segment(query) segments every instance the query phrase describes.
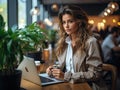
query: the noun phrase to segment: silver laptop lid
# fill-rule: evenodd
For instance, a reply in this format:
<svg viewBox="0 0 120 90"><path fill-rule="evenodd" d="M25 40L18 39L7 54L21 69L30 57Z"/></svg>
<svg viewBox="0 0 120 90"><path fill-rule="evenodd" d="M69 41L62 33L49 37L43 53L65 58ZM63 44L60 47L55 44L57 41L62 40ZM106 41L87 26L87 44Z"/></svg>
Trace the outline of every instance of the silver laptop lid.
<svg viewBox="0 0 120 90"><path fill-rule="evenodd" d="M22 71L22 78L26 80L30 81L36 84L41 85L41 82L39 76L37 72L37 69L33 58L31 58L24 56L24 58L22 62L20 64L17 69L23 70Z"/></svg>

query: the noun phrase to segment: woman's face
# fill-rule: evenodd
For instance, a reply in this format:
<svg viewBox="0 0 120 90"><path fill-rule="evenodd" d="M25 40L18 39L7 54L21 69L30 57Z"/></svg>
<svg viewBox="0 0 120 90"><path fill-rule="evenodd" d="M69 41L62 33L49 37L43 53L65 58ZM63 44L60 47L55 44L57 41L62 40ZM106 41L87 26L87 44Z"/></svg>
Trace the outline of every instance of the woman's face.
<svg viewBox="0 0 120 90"><path fill-rule="evenodd" d="M65 31L68 35L72 35L77 33L78 27L78 22L69 14L64 14L62 17L62 24Z"/></svg>

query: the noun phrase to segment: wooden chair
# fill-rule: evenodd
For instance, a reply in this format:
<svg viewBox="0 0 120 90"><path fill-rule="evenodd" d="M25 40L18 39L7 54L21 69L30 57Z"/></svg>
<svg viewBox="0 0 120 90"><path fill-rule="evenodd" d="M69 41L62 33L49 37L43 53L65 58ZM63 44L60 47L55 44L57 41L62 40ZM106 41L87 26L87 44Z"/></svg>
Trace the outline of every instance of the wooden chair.
<svg viewBox="0 0 120 90"><path fill-rule="evenodd" d="M110 71L112 75L112 83L111 90L116 90L116 86L117 74L117 70L116 66L109 64L103 64L102 67L103 71Z"/></svg>
<svg viewBox="0 0 120 90"><path fill-rule="evenodd" d="M112 77L111 75L112 79L112 81L111 84L112 82L111 90L116 90L116 86L117 78L117 67L111 64L105 64L104 62L104 58L102 50L101 45L99 42L98 38L96 36L98 46L100 53L101 59L103 60L103 64L102 67L103 71L108 71L109 72L110 70Z"/></svg>

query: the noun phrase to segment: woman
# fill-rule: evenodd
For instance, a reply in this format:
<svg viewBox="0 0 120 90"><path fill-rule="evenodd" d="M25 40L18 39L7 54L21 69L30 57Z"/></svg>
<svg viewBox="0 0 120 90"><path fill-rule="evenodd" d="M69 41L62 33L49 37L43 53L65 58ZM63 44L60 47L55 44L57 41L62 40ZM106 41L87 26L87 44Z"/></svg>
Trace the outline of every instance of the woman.
<svg viewBox="0 0 120 90"><path fill-rule="evenodd" d="M46 71L49 74L47 75L51 75L58 79L61 79L67 81L71 83L83 82L90 81L94 81L98 79L101 75L100 76L102 62L98 47L97 40L91 34L88 29L88 17L87 17L85 12L79 7L72 5L68 6L64 6L63 8L61 8L58 16L59 17L60 31L59 36L60 34L59 40L56 47L56 55L59 62L59 68L55 69L54 70L53 66L49 66Z"/></svg>

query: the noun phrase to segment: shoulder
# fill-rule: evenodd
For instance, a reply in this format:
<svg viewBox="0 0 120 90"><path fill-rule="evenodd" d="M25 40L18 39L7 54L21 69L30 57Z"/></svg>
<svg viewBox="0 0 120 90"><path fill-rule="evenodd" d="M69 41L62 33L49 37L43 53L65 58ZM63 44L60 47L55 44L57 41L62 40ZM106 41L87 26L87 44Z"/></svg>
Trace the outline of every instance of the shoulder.
<svg viewBox="0 0 120 90"><path fill-rule="evenodd" d="M111 34L107 36L104 40L105 41L111 41L112 39L112 35Z"/></svg>
<svg viewBox="0 0 120 90"><path fill-rule="evenodd" d="M98 41L94 36L90 36L86 42L86 49L90 49L91 48L95 49L98 45Z"/></svg>
<svg viewBox="0 0 120 90"><path fill-rule="evenodd" d="M97 41L97 40L94 36L90 36L87 40L87 43L96 43Z"/></svg>
<svg viewBox="0 0 120 90"><path fill-rule="evenodd" d="M113 42L112 39L112 35L108 35L103 41L102 45L108 45L106 44L110 45L108 44Z"/></svg>

